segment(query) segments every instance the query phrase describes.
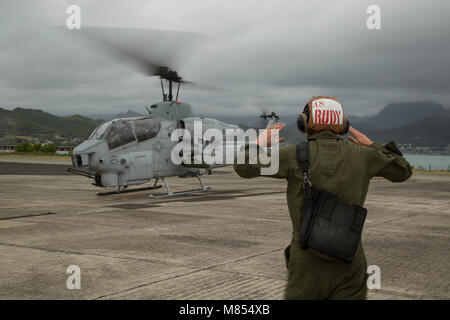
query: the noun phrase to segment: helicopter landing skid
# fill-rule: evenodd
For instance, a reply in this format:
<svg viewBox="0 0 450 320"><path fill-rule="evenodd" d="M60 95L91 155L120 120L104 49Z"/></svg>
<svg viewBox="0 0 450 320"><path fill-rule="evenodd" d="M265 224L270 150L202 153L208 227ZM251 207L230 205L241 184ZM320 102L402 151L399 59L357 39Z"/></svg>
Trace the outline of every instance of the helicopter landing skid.
<svg viewBox="0 0 450 320"><path fill-rule="evenodd" d="M161 179L165 185L167 189L168 193L163 195L156 195L150 194L149 197L152 198L159 198L175 196L182 195L186 195L196 193L205 192L211 189L210 187L205 187L202 180L201 179L198 175L194 176L197 178L200 184L200 189L196 189L184 191L176 192L172 192L169 185L166 180L162 177L158 177L158 179Z"/></svg>
<svg viewBox="0 0 450 320"><path fill-rule="evenodd" d="M116 194L129 193L142 191L153 190L158 189L162 187L161 185L154 185L150 187L137 188L133 189L117 189L113 191L103 192L98 192L97 194L98 196L102 196Z"/></svg>

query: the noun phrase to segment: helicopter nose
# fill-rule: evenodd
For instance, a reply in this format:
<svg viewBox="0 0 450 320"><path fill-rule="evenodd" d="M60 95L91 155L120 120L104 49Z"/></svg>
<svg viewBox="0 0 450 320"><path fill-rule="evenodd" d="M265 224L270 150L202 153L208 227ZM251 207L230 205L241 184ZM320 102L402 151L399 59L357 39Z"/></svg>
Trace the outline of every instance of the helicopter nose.
<svg viewBox="0 0 450 320"><path fill-rule="evenodd" d="M72 163L74 167L89 167L90 163L90 159L91 159L94 153L100 152L104 151L104 141L100 140L87 140L82 143L73 149Z"/></svg>
<svg viewBox="0 0 450 320"><path fill-rule="evenodd" d="M73 154L72 159L72 163L74 167L89 167L89 154Z"/></svg>

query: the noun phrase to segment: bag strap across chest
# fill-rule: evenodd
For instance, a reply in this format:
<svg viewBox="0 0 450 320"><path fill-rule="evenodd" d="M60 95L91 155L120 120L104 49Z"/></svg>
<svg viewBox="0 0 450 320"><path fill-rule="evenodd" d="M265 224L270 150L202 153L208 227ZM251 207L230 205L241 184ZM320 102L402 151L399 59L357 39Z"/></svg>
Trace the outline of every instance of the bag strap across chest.
<svg viewBox="0 0 450 320"><path fill-rule="evenodd" d="M298 164L304 180L303 187L305 189L309 189L312 185L310 181L310 157L309 144L306 140L305 142L298 143L296 146L296 155Z"/></svg>

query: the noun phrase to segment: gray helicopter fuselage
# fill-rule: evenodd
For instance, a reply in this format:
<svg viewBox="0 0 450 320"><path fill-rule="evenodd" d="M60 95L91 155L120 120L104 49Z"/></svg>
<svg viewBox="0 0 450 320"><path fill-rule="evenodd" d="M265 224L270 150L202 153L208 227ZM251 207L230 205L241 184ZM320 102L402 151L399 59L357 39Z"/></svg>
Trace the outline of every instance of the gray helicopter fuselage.
<svg viewBox="0 0 450 320"><path fill-rule="evenodd" d="M170 101L164 101L149 107L149 116L136 118L121 118L108 121L97 127L88 139L76 147L73 151L72 163L75 168L88 169L92 172L95 171L95 185L103 187L121 187L142 184L154 178L173 176L187 177L203 174L220 165L185 165L175 164L171 158L172 149L180 140L172 141L171 137L175 129L180 128L190 130L193 126L194 121L201 121L203 131L212 128L225 132L226 129L239 129L236 125L228 124L214 119L194 116L191 105L186 103Z"/></svg>

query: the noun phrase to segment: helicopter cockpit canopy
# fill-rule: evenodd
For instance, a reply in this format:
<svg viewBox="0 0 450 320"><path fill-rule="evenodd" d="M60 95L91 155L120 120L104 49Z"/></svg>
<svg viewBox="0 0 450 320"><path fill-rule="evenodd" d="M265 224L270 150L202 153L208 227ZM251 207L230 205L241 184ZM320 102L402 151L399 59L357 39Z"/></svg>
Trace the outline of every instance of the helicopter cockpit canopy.
<svg viewBox="0 0 450 320"><path fill-rule="evenodd" d="M112 123L112 121L109 121L102 124L95 129L94 130L89 137L88 140L92 140L101 139L105 133Z"/></svg>
<svg viewBox="0 0 450 320"><path fill-rule="evenodd" d="M117 119L106 122L96 128L89 138L90 140L97 139L105 139L110 150L135 141L136 141L136 137L139 142L150 139L156 136L160 130L161 126L160 120L155 118L140 118L136 119Z"/></svg>
<svg viewBox="0 0 450 320"><path fill-rule="evenodd" d="M134 141L135 141L135 137L130 127L127 123L127 121L120 120L112 123L109 129L104 138L105 138L108 144L108 147L110 150Z"/></svg>
<svg viewBox="0 0 450 320"><path fill-rule="evenodd" d="M139 142L147 140L152 138L156 136L160 130L161 126L160 120L156 118L143 118L139 119L136 119L128 121L137 138Z"/></svg>

